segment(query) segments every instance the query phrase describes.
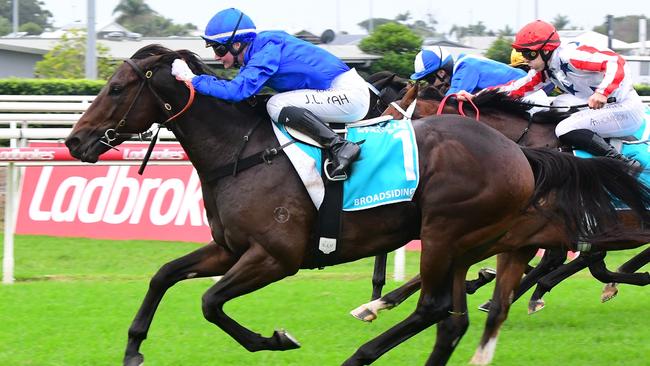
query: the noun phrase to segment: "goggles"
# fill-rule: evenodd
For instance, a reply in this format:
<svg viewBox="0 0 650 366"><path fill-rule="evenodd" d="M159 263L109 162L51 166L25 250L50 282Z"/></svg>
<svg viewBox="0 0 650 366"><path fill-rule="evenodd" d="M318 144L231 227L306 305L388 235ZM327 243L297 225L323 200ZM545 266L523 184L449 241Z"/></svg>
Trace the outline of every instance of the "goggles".
<svg viewBox="0 0 650 366"><path fill-rule="evenodd" d="M522 55L526 60L530 61L534 60L538 57L539 53L538 51L534 50L525 49L520 51Z"/></svg>

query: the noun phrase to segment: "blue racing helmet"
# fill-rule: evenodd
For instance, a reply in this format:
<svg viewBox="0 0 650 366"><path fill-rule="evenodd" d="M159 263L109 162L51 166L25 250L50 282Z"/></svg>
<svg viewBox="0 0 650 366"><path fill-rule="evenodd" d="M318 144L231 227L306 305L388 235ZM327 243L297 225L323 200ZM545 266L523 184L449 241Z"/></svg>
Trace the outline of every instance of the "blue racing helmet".
<svg viewBox="0 0 650 366"><path fill-rule="evenodd" d="M205 33L201 36L208 44L216 42L221 44L238 42L247 43L251 42L256 36L257 31L254 23L248 16L239 10L234 8L230 8L221 11L214 15L206 26Z"/></svg>
<svg viewBox="0 0 650 366"><path fill-rule="evenodd" d="M413 80L419 80L432 73L440 69L444 69L451 76L453 73L454 60L450 53L445 49L439 46L426 46L416 56L414 63L414 73L409 77Z"/></svg>

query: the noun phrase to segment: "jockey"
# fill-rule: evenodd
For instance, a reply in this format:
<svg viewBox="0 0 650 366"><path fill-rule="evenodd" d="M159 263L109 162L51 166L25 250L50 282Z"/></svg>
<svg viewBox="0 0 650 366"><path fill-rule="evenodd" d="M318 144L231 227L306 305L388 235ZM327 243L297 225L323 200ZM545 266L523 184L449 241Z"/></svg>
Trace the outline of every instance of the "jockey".
<svg viewBox="0 0 650 366"><path fill-rule="evenodd" d="M447 50L440 46L425 46L416 56L414 63L414 72L410 78L414 80L424 80L446 95L456 94L458 100L467 100L466 96L485 88L501 85L525 76L526 72L503 63L479 56L462 54L455 60ZM549 105L546 95L537 94L526 99L531 103L543 105ZM530 109L531 114L538 111Z"/></svg>
<svg viewBox="0 0 650 366"><path fill-rule="evenodd" d="M552 24L538 20L524 26L516 35L513 48L521 52L526 59L531 70L526 76L500 87L512 97L521 98L552 83L565 93L557 97L553 104L566 105L587 103L589 108L582 109L559 123L556 128L555 132L561 142L577 147L598 156L606 156L622 160L632 167L640 166L639 162L621 155L602 137L617 137L633 134L641 126L645 107L632 85L632 81L625 60L619 55L608 49L600 50L588 45L579 45L575 43L561 44L560 38ZM617 101L607 104L608 97L614 97Z"/></svg>
<svg viewBox="0 0 650 366"><path fill-rule="evenodd" d="M345 123L357 121L366 115L369 107L369 90L365 81L356 72L326 50L281 31L266 31L258 33L252 20L240 10L230 8L219 12L210 20L202 37L206 42L206 47L212 47L216 60L220 60L226 68L242 65L238 74L233 80L223 80L211 75L194 75L185 62L179 58L172 63L172 73L178 80L190 80L197 92L233 102L237 102L257 94L265 85L279 92L267 102L267 110L273 121L287 125L309 136L330 150L334 169L328 174L333 177L343 177L350 164L359 157L360 149L358 145L343 139L330 129L323 121Z"/></svg>

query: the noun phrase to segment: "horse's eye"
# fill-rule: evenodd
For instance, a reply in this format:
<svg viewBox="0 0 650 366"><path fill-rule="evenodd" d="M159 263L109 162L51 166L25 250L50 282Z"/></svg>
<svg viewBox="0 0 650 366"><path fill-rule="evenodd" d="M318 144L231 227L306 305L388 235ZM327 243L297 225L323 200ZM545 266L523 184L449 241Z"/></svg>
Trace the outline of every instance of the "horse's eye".
<svg viewBox="0 0 650 366"><path fill-rule="evenodd" d="M121 85L111 85L109 89L109 95L115 96L120 95L123 89Z"/></svg>

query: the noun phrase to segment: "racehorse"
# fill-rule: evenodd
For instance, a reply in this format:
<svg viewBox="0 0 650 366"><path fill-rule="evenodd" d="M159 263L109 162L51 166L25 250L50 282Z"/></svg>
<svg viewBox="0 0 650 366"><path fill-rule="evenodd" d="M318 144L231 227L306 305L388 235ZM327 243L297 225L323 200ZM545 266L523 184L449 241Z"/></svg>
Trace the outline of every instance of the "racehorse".
<svg viewBox="0 0 650 366"><path fill-rule="evenodd" d="M86 162L96 162L100 155L136 134L147 131L156 120L172 131L187 154L201 181L203 200L213 240L204 247L166 264L152 277L147 293L129 329L124 365L139 365L145 360L139 349L148 332L155 312L165 292L176 283L186 279L222 275L221 279L203 294L202 307L205 318L219 327L249 351L295 349L300 344L286 331L276 331L267 338L241 325L222 311L226 302L294 274L300 269L318 267L313 248L316 209L274 134L267 114L248 101L230 103L211 97L193 94L191 87L175 80L170 73L172 60L184 58L196 74L210 72L196 55L187 50L173 51L158 45L150 45L142 48L118 68L67 137L65 143L73 157ZM548 151L521 148L494 130L459 116L438 116L413 122L419 156L420 183L412 201L342 214L341 247L337 257L325 264L330 265L352 261L396 249L415 238L422 240L421 263L422 289L416 311L404 321L355 353L344 365L368 364L397 344L449 315L465 310L464 289L455 289L459 278L464 282L463 269L485 257L506 249L493 245L499 238L509 235L519 221L528 219L524 210L543 210L547 203L557 201L553 208L566 232L592 239L650 239L650 232L625 233L619 230L601 231L601 227L617 228L615 210L609 203L608 191L635 209L641 217L650 216L644 207L650 200L650 191L625 169L624 165L604 159L583 160ZM593 171L614 172L593 180ZM588 175L590 190L584 187Z"/></svg>
<svg viewBox="0 0 650 366"><path fill-rule="evenodd" d="M645 242L613 243L594 252L586 253L567 265L560 266L566 259L566 249L573 244L556 235L552 224L546 229L539 232L534 240L552 250L547 250L542 262L520 282L525 263L529 261L534 253L502 253L498 255L497 284L493 298L495 302L490 309L482 339L472 362L476 364L488 364L492 358L499 328L506 318L509 306L539 280L540 284L529 302L529 312L538 311L544 304L541 296L560 281L581 269L588 267L594 276L602 282L615 281L638 285L650 284L650 276L646 273L632 273L648 261L648 250L641 253L621 267L623 273L607 271L603 259L606 253L604 249L621 249L637 247ZM481 122L500 131L511 139L524 144L557 148L559 144L553 132L554 124L535 124L520 110L513 109L509 112L496 108L481 108ZM380 310L395 307L419 289L419 277L417 276L405 284L377 300L363 305L352 311L353 316L366 321L372 321ZM403 107L409 105L418 97L413 117L417 118L438 113L443 96L434 88L429 88L423 93L418 93L418 85L414 84L405 94L399 105ZM639 225L628 212L620 213L622 220L627 221L630 226ZM390 114L395 118L403 118L395 108L389 107L385 113ZM605 288L603 300L607 299L605 294L615 294L616 289L611 285ZM449 113L457 113L455 105L446 105L443 111ZM480 95L486 99L495 99L496 90ZM546 113L546 117L561 119ZM476 104L482 103L480 96Z"/></svg>

